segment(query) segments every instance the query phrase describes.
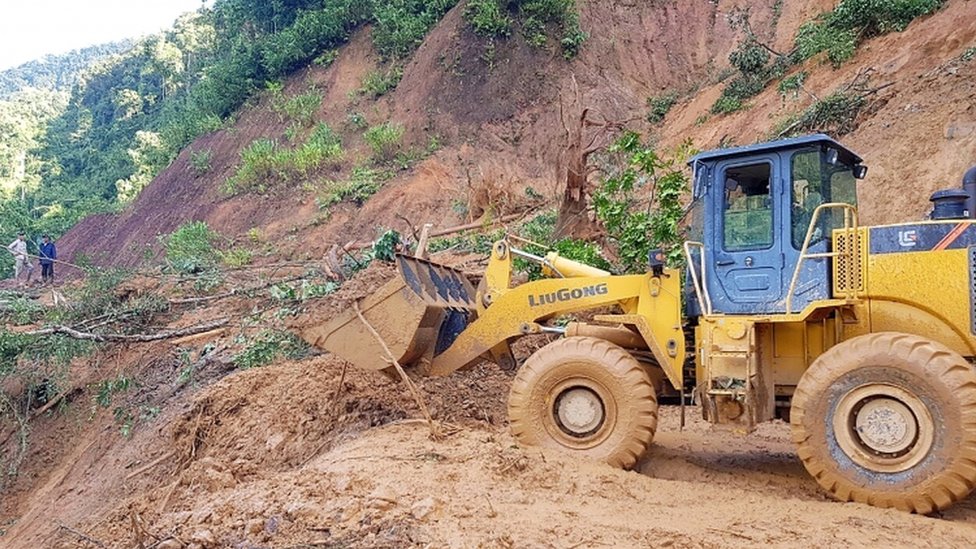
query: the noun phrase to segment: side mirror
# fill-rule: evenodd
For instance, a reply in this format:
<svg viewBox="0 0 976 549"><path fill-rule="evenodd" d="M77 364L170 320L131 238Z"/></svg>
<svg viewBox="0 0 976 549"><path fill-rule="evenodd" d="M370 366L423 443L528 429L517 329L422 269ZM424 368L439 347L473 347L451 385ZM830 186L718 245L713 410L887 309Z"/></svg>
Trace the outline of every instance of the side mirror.
<svg viewBox="0 0 976 549"><path fill-rule="evenodd" d="M868 171L868 167L864 165L856 165L852 168L852 172L855 179L861 180L865 178Z"/></svg>

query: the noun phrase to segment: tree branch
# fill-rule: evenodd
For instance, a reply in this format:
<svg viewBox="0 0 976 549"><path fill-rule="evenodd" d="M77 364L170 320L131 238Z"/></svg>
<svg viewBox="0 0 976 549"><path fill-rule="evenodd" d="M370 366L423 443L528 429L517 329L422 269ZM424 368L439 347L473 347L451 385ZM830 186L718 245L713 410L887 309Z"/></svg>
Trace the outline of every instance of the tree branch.
<svg viewBox="0 0 976 549"><path fill-rule="evenodd" d="M175 330L167 330L151 334L102 334L78 331L67 326L60 325L33 331L22 332L22 335L39 336L62 334L75 339L102 342L110 341L115 342L148 342L169 339L206 332L227 325L229 318L222 318L213 321Z"/></svg>

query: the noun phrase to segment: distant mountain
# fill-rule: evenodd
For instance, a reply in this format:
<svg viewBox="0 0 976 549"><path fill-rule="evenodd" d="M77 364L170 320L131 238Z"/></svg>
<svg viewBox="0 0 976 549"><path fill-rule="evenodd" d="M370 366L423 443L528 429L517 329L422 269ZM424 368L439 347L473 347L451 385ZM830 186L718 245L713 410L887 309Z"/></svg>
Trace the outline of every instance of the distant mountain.
<svg viewBox="0 0 976 549"><path fill-rule="evenodd" d="M122 53L132 48L136 41L125 40L92 46L58 55L49 55L0 72L0 99L8 99L13 93L28 87L46 89L56 91L70 91L80 74L93 63L108 56Z"/></svg>

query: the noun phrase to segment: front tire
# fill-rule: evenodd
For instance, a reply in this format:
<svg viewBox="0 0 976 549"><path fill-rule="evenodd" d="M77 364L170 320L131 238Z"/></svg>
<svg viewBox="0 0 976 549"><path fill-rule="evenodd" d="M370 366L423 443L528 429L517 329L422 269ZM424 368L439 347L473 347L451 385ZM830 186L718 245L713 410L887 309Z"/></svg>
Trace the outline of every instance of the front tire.
<svg viewBox="0 0 976 549"><path fill-rule="evenodd" d="M976 372L966 360L943 345L917 336L899 333L879 333L852 338L831 348L812 363L799 382L791 405L791 424L798 455L811 475L835 498L920 513L939 511L966 497L976 485Z"/></svg>
<svg viewBox="0 0 976 549"><path fill-rule="evenodd" d="M633 466L652 442L657 422L657 403L652 381L646 370L625 350L604 340L590 337L568 337L548 344L528 358L513 381L508 406L511 428L517 440L523 445L554 449L624 468Z"/></svg>

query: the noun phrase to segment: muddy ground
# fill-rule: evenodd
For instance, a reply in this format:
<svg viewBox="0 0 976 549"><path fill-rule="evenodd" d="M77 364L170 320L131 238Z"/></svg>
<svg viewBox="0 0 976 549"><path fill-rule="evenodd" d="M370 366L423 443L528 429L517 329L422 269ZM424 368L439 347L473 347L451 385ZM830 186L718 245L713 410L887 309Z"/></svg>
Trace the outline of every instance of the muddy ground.
<svg viewBox="0 0 976 549"><path fill-rule="evenodd" d="M721 547L798 546L971 547L976 540L976 498L970 498L940 516L926 517L832 501L806 473L793 451L788 425L777 421L747 436L713 428L700 420L700 409L688 407L686 428L679 429L679 408L664 405L656 444L633 472L519 448L507 430L503 411L510 375L489 364L445 379L421 381L421 390L440 427L441 438L435 440L402 386L377 374L347 370L339 397L334 398L342 372L341 361L324 356L232 374L200 393L165 425L141 432L113 455L64 463L57 487L49 483L48 508L39 508L40 500L4 540L6 547L89 547L79 532L109 547L282 547Z"/></svg>

